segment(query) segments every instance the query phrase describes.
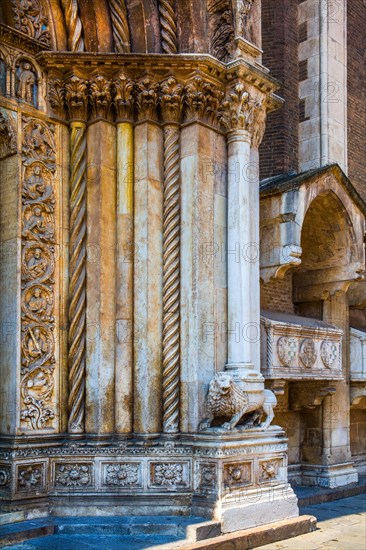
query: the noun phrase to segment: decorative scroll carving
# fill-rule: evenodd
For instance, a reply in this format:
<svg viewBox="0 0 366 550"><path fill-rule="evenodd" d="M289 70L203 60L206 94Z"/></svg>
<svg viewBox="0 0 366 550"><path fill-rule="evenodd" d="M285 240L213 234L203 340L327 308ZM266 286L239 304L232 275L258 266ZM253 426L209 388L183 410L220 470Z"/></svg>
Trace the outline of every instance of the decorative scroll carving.
<svg viewBox="0 0 366 550"><path fill-rule="evenodd" d="M62 0L64 11L68 36L68 42L69 50L75 52L81 52L85 49L84 45L82 24L78 12L78 5L77 0Z"/></svg>
<svg viewBox="0 0 366 550"><path fill-rule="evenodd" d="M134 98L133 94L135 87L135 85L133 81L122 72L114 82L114 87L115 91L114 102L116 108L118 121L125 120L130 120L133 118L134 110Z"/></svg>
<svg viewBox="0 0 366 550"><path fill-rule="evenodd" d="M16 72L17 77L16 90L16 96L20 99L37 107L38 101L38 97L37 77L36 72L33 66L27 61L20 61L17 67Z"/></svg>
<svg viewBox="0 0 366 550"><path fill-rule="evenodd" d="M137 94L136 103L138 118L138 120L150 119L151 120L156 120L157 118L158 93L159 85L153 78L149 76L145 76L137 82Z"/></svg>
<svg viewBox="0 0 366 550"><path fill-rule="evenodd" d="M177 34L176 13L174 4L174 0L159 0L159 10L161 30L162 44L162 52L168 54L177 54Z"/></svg>
<svg viewBox="0 0 366 550"><path fill-rule="evenodd" d="M0 111L0 160L5 158L17 152L16 130L9 116Z"/></svg>
<svg viewBox="0 0 366 550"><path fill-rule="evenodd" d="M179 142L179 127L167 124L164 128L164 188L163 211L163 363L163 432L179 432L179 396L180 374L180 165Z"/></svg>
<svg viewBox="0 0 366 550"><path fill-rule="evenodd" d="M130 35L129 31L127 15L124 1L118 0L109 0L110 11L112 23L112 30L113 34L115 51L119 53L126 53L130 52Z"/></svg>
<svg viewBox="0 0 366 550"><path fill-rule="evenodd" d="M220 60L226 63L231 59L231 53L234 36L233 16L231 2L230 0L209 0L207 5L208 15L208 20L210 39L209 52Z"/></svg>
<svg viewBox="0 0 366 550"><path fill-rule="evenodd" d="M111 98L111 81L100 75L95 77L90 80L90 97L92 110L92 114L93 118L103 118L107 119L110 115L111 105L112 105Z"/></svg>
<svg viewBox="0 0 366 550"><path fill-rule="evenodd" d="M55 319L53 314L54 304L55 240L55 224L54 211L55 207L54 174L56 167L54 133L55 129L53 125L46 125L40 120L22 116L23 134L22 152L23 172L22 197L22 292L21 309L22 329L21 352L21 398L23 407L20 414L20 420L33 430L41 430L52 426L52 421L55 417L53 401L54 387L53 375L55 360L55 343L54 339Z"/></svg>
<svg viewBox="0 0 366 550"><path fill-rule="evenodd" d="M201 422L199 426L199 430L203 430L209 428L215 419L230 419L220 427L230 431L240 424L248 427L259 426L262 428L267 428L273 420L274 416L273 410L277 403L275 395L269 390L264 390L249 398L248 394L241 389L230 374L224 372L220 372L210 381L209 390L206 402L206 409L208 413L208 418ZM261 424L261 418L264 411L267 417L265 421ZM248 413L253 413L250 418L242 418Z"/></svg>
<svg viewBox="0 0 366 550"><path fill-rule="evenodd" d="M310 338L305 338L302 342L300 346L300 350L299 355L302 362L307 368L311 368L315 364L317 356L315 346L314 340Z"/></svg>
<svg viewBox="0 0 366 550"><path fill-rule="evenodd" d="M86 281L86 140L86 128L85 123L72 122L71 129L70 146L71 150L70 199L70 261L69 302L69 352L68 356L69 364L69 433L80 433L84 431L85 354L86 291L85 287Z"/></svg>
<svg viewBox="0 0 366 550"><path fill-rule="evenodd" d="M15 22L15 28L19 30L31 38L35 39L47 47L50 46L50 34L48 26L48 19L43 13L41 0L12 0L12 6Z"/></svg>

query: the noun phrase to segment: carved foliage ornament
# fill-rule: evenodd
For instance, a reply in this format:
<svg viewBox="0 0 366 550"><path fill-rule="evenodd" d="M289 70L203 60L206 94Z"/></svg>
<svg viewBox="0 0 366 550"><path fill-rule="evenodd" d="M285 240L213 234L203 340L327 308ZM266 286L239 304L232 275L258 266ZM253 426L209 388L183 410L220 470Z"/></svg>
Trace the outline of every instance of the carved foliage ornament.
<svg viewBox="0 0 366 550"><path fill-rule="evenodd" d="M120 464L107 464L105 471L105 484L123 487L130 487L139 485L139 471L140 467L138 464L128 463L122 463Z"/></svg>
<svg viewBox="0 0 366 550"><path fill-rule="evenodd" d="M84 487L92 485L92 475L91 471L92 467L90 464L56 464L55 471L55 484L70 488Z"/></svg>
<svg viewBox="0 0 366 550"><path fill-rule="evenodd" d="M21 398L23 406L20 413L20 419L29 429L40 430L52 426L52 421L55 417L53 401L54 393L54 382L53 373L55 361L55 353L54 282L55 260L55 199L54 188L55 156L54 125L46 125L40 120L22 116L22 172L23 176L22 189L22 288L21 311L22 329L21 352Z"/></svg>
<svg viewBox="0 0 366 550"><path fill-rule="evenodd" d="M44 45L48 47L50 46L50 35L47 18L43 11L43 8L41 0L11 0L15 23L15 27L23 33L32 38L37 40Z"/></svg>

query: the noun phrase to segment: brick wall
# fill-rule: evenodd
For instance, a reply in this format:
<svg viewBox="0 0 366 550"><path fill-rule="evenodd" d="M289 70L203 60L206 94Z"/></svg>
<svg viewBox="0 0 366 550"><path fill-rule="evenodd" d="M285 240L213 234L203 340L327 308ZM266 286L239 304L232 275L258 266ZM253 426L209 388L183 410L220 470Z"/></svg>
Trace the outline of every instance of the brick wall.
<svg viewBox="0 0 366 550"><path fill-rule="evenodd" d="M285 99L285 105L277 111L268 115L267 126L265 136L260 148L260 179L274 175L285 173L298 169L298 123L299 119L298 88L298 41L297 2L293 0L262 0L262 36L263 64L271 70L271 74L282 82L282 86L277 93Z"/></svg>
<svg viewBox="0 0 366 550"><path fill-rule="evenodd" d="M366 57L365 53L366 35L366 5L364 0L352 0L352 2L348 2L347 14L348 38L347 42L348 88L348 174L351 181L366 201L366 90Z"/></svg>
<svg viewBox="0 0 366 550"><path fill-rule="evenodd" d="M261 283L261 308L273 311L288 313L294 313L294 306L292 300L292 273L288 271L284 278L285 279L278 279L272 280L267 283Z"/></svg>

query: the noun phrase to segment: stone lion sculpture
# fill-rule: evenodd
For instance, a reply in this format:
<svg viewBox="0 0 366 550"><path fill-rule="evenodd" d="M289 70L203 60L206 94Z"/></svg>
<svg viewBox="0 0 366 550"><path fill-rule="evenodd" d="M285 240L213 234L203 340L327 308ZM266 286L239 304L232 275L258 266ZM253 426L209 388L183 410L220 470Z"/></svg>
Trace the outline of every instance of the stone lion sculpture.
<svg viewBox="0 0 366 550"><path fill-rule="evenodd" d="M206 405L209 416L199 424L199 430L203 430L209 428L215 418L230 419L220 427L229 430L235 428L241 421L244 415L251 412L254 414L242 424L248 427L256 426L265 429L270 425L274 417L273 410L278 401L272 391L264 389L262 392L251 394L242 390L229 373L225 372L220 372L210 381ZM264 422L261 422L263 413L267 414Z"/></svg>

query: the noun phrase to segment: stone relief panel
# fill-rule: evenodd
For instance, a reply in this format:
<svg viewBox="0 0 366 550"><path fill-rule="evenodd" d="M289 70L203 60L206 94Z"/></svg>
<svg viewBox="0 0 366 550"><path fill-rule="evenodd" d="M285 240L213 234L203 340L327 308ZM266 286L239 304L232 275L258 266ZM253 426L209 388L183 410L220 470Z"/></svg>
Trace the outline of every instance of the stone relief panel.
<svg viewBox="0 0 366 550"><path fill-rule="evenodd" d="M59 488L72 489L86 488L94 486L93 471L93 463L55 463L54 468L54 486Z"/></svg>
<svg viewBox="0 0 366 550"><path fill-rule="evenodd" d="M217 467L216 463L212 462L212 463L198 463L197 487L200 492L205 493L210 493L217 490L217 484L218 478L217 471Z"/></svg>
<svg viewBox="0 0 366 550"><path fill-rule="evenodd" d="M300 345L300 354L299 352L300 359L305 366L305 367L310 368L315 364L317 357L314 340L310 338L305 338Z"/></svg>
<svg viewBox="0 0 366 550"><path fill-rule="evenodd" d="M231 490L242 487L248 485L252 483L252 462L235 462L233 463L228 463L223 465L223 481L225 489L229 489Z"/></svg>
<svg viewBox="0 0 366 550"><path fill-rule="evenodd" d="M150 462L150 474L149 487L154 488L173 491L184 488L189 488L190 484L189 467L189 462Z"/></svg>
<svg viewBox="0 0 366 550"><path fill-rule="evenodd" d="M54 426L55 413L54 400L55 338L54 298L55 250L55 194L54 190L56 165L55 134L55 125L45 123L37 119L23 116L22 121L22 263L21 267L22 285L21 312L22 327L21 348L21 396L22 406L20 416L21 426L33 430L42 430Z"/></svg>
<svg viewBox="0 0 366 550"><path fill-rule="evenodd" d="M102 465L102 482L103 486L118 488L142 488L142 464L135 462L122 462L120 463L107 463Z"/></svg>
<svg viewBox="0 0 366 550"><path fill-rule="evenodd" d="M335 365L337 360L339 356L339 346L334 342L326 339L321 343L320 352L322 361L325 366L330 369Z"/></svg>
<svg viewBox="0 0 366 550"><path fill-rule="evenodd" d="M11 0L15 23L15 28L31 38L39 41L45 46L50 46L50 34L48 24L48 20L44 12L41 0Z"/></svg>
<svg viewBox="0 0 366 550"><path fill-rule="evenodd" d="M33 463L31 464L18 464L16 467L16 492L23 492L27 493L32 492L41 492L46 490L45 481L45 463Z"/></svg>
<svg viewBox="0 0 366 550"><path fill-rule="evenodd" d="M273 481L277 481L277 480L281 479L281 468L283 465L283 460L275 458L274 459L262 461L259 461L259 482L262 483Z"/></svg>
<svg viewBox="0 0 366 550"><path fill-rule="evenodd" d="M297 361L298 351L298 343L296 338L290 337L280 337L277 343L277 349L280 360L283 365L289 367L296 365Z"/></svg>

